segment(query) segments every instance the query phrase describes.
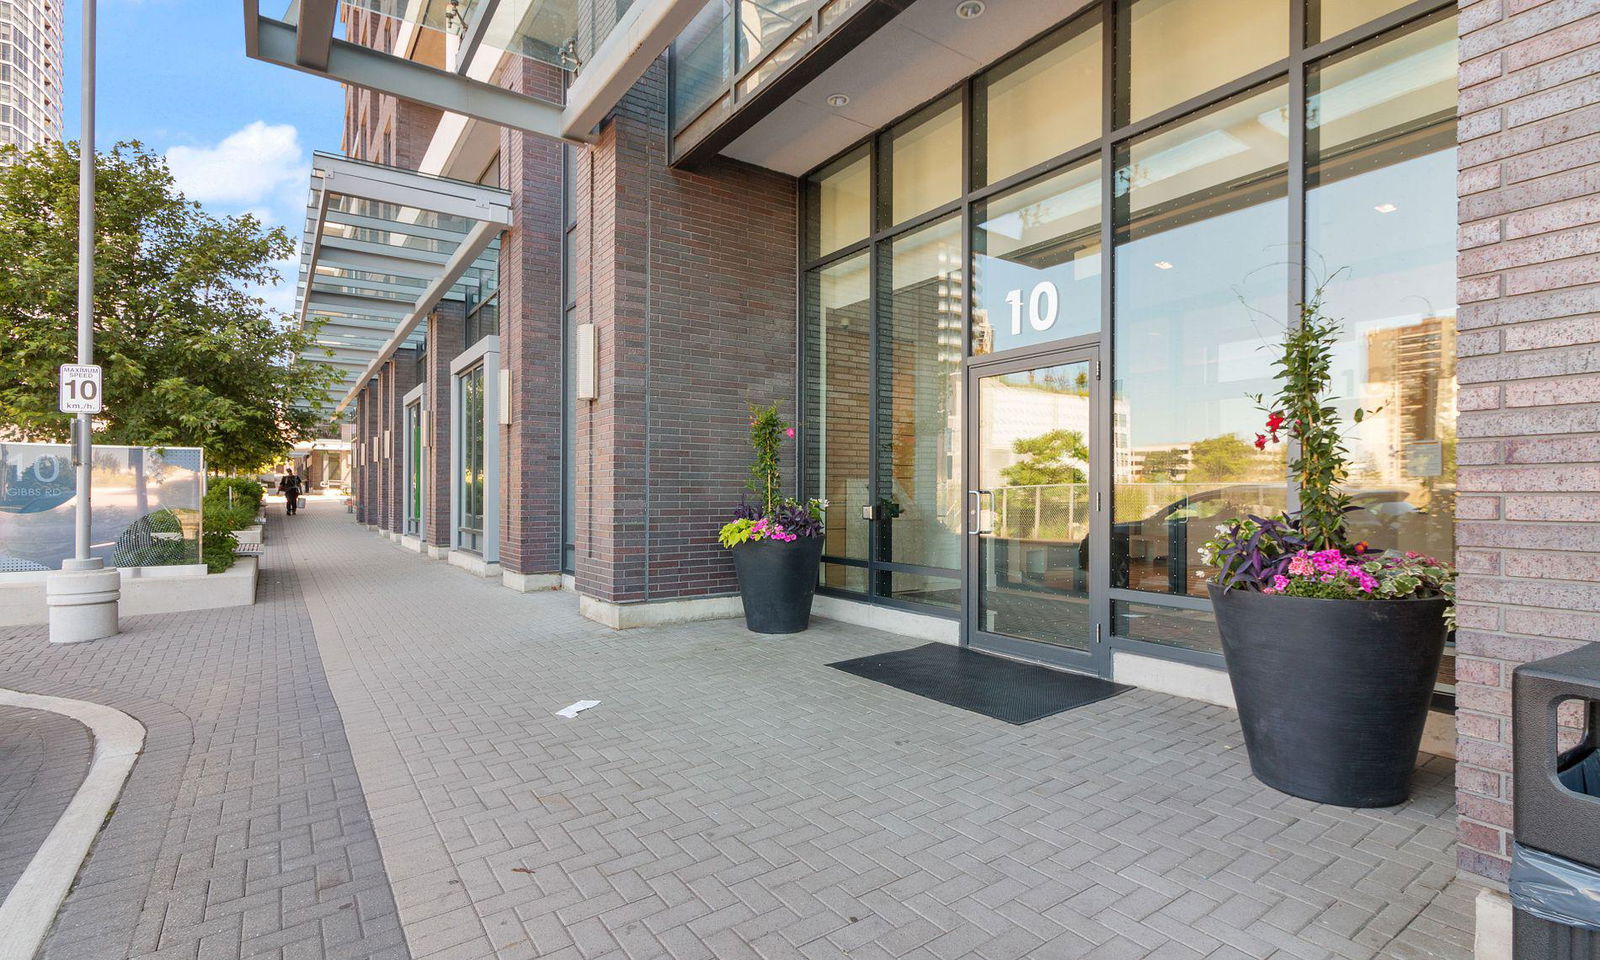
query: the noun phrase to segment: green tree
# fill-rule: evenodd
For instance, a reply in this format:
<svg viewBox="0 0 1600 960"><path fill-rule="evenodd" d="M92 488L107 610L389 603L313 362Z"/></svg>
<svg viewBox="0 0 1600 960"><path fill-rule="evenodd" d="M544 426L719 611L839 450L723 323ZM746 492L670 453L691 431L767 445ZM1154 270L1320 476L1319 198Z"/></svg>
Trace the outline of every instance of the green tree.
<svg viewBox="0 0 1600 960"><path fill-rule="evenodd" d="M212 469L249 471L285 455L295 442L315 436L337 371L304 355L315 352L315 328L299 329L265 304L255 291L280 281L274 263L290 257L294 246L282 229L266 229L254 216L214 217L179 192L162 157L131 141L97 157L95 361L104 367L105 412L96 418L96 442L156 446L201 446ZM31 439L65 441L71 417L57 412L57 366L76 361L78 146L51 142L22 153L10 147L0 154L0 271L0 420Z"/></svg>
<svg viewBox="0 0 1600 960"><path fill-rule="evenodd" d="M1259 456L1249 443L1231 433L1194 442L1191 448L1192 466L1186 479L1197 482L1228 482L1248 479L1254 471Z"/></svg>
<svg viewBox="0 0 1600 960"><path fill-rule="evenodd" d="M1145 456L1142 465L1142 479L1148 482L1172 482L1187 474L1187 457L1182 449L1173 449L1152 451Z"/></svg>
<svg viewBox="0 0 1600 960"><path fill-rule="evenodd" d="M1013 444L1013 452L1025 458L1017 463L1001 470L1001 475L1011 486L1054 485L1086 482L1086 476L1080 465L1088 463L1089 452L1082 433L1058 428L1038 436L1016 440Z"/></svg>

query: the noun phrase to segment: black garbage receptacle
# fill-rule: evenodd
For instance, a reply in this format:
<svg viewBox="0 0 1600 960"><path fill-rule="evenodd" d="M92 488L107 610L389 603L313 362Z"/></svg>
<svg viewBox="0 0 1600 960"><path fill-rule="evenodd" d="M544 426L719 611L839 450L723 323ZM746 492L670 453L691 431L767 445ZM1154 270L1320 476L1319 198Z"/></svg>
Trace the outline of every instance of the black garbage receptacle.
<svg viewBox="0 0 1600 960"><path fill-rule="evenodd" d="M1600 739L1600 643L1518 667L1513 674L1514 826L1516 845L1511 883L1514 953L1517 960L1600 960ZM1557 711L1562 703L1575 700L1586 704L1586 732L1580 744L1559 752Z"/></svg>

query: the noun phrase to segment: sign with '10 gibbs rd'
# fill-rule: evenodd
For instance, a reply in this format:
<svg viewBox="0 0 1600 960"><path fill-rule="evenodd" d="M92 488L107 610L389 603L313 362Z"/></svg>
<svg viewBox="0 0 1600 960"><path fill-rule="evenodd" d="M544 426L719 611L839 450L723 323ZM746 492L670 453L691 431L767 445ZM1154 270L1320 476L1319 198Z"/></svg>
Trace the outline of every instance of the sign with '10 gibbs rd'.
<svg viewBox="0 0 1600 960"><path fill-rule="evenodd" d="M59 410L64 413L84 413L93 414L102 412L102 377L100 365L67 364L60 367Z"/></svg>

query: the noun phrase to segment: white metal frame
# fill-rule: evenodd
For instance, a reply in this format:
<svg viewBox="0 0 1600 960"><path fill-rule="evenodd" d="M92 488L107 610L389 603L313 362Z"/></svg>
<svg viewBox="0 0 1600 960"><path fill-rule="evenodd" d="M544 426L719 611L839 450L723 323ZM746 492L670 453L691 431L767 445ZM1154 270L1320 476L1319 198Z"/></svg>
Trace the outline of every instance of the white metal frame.
<svg viewBox="0 0 1600 960"><path fill-rule="evenodd" d="M463 506L460 483L463 465L462 437L465 411L462 396L462 375L479 367L484 369L484 505L481 558L487 564L499 563L500 430L495 413L499 407L499 337L492 335L483 338L452 360L450 365L451 383L450 387L451 421L450 454L451 473L450 490L450 549L463 550L460 532Z"/></svg>
<svg viewBox="0 0 1600 960"><path fill-rule="evenodd" d="M355 398L360 388L398 348L416 339L427 316L489 249L492 243L513 223L509 191L319 153L314 156L313 182L307 209L307 229L302 246L299 312L301 323L325 316L321 344L335 350L331 362L347 371L346 393L335 409L342 412ZM450 254L347 240L328 234L329 198L335 194L470 220L473 225ZM318 265L399 276L426 282L414 301L314 290ZM426 228L396 222L395 230L420 233Z"/></svg>
<svg viewBox="0 0 1600 960"><path fill-rule="evenodd" d="M410 522L415 521L418 540L427 542L427 505L429 472L428 465L432 454L428 428L429 409L427 402L427 383L423 382L404 395L402 402L403 447L404 465L402 487L403 495L402 532ZM414 451L419 447L423 450L422 461L423 467L418 476L413 477L415 460ZM413 481L417 484L419 505L414 516L410 488ZM414 406L419 413L417 427L413 429L410 413Z"/></svg>

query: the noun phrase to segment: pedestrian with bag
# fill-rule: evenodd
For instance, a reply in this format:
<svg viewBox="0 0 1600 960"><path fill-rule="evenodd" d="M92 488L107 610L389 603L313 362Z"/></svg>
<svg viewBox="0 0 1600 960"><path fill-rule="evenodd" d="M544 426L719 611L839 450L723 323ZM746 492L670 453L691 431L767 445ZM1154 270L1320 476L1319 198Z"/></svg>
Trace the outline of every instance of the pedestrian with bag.
<svg viewBox="0 0 1600 960"><path fill-rule="evenodd" d="M278 489L285 497L288 515L294 515L297 511L301 494L301 480L291 469L279 480Z"/></svg>

